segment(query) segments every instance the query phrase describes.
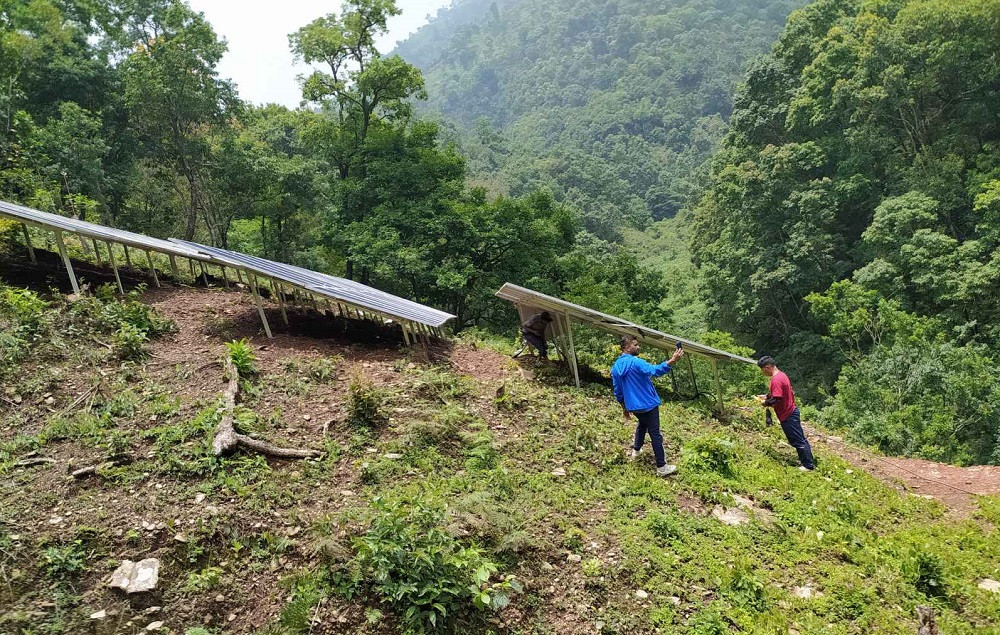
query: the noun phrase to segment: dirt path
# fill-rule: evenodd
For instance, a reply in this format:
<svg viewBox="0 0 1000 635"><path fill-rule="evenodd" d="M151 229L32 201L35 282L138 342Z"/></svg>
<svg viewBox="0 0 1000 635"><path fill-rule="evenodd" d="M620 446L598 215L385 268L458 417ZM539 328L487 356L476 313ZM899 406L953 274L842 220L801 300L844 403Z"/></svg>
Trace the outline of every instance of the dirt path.
<svg viewBox="0 0 1000 635"><path fill-rule="evenodd" d="M977 511L976 495L1000 494L1000 466L986 466L960 467L920 459L885 457L846 443L841 437L831 435L807 425L807 435L813 444L844 459L898 489L937 499L948 508L950 514L956 517L966 517Z"/></svg>

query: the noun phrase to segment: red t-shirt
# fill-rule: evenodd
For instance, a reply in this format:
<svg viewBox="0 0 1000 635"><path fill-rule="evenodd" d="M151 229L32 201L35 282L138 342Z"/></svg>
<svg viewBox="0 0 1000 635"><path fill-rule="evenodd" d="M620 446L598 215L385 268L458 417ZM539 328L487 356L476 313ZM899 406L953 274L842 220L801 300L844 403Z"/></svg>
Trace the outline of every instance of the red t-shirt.
<svg viewBox="0 0 1000 635"><path fill-rule="evenodd" d="M773 407L777 416L779 421L783 421L789 417L794 411L796 406L794 398L794 392L788 377L784 372L777 370L770 380L770 396L778 400Z"/></svg>

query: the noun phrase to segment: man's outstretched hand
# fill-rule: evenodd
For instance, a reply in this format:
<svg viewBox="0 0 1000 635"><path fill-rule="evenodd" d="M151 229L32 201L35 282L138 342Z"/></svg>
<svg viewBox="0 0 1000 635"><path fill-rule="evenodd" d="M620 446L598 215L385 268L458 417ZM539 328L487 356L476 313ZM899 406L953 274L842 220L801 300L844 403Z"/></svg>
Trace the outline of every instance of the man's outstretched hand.
<svg viewBox="0 0 1000 635"><path fill-rule="evenodd" d="M675 365L678 360L685 355L683 348L678 348L668 362L669 365L671 366Z"/></svg>

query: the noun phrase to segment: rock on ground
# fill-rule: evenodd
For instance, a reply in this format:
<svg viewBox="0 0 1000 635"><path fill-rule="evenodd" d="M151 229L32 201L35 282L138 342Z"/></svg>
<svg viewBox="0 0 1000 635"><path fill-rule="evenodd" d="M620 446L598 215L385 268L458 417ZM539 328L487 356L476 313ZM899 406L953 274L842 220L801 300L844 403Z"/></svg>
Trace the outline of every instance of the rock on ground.
<svg viewBox="0 0 1000 635"><path fill-rule="evenodd" d="M155 558L147 558L136 563L125 559L112 575L109 585L131 594L155 589L157 585L160 562Z"/></svg>

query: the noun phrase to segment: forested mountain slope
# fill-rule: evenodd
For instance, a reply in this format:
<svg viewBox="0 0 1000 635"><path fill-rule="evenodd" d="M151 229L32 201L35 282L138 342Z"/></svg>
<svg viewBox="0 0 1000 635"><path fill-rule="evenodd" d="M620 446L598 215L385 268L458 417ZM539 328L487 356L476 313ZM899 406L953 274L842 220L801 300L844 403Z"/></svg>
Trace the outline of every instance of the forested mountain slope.
<svg viewBox="0 0 1000 635"><path fill-rule="evenodd" d="M471 174L496 190L520 193L542 184L581 210L587 229L605 238L618 238L621 227L671 216L700 193L701 167L717 146L732 108L732 94L748 60L771 46L789 12L800 3L789 0L750 1L744 0L556 0L544 3L471 0L454 4L398 48L398 52L423 69L429 97L425 108L458 127L463 150L470 155Z"/></svg>
<svg viewBox="0 0 1000 635"><path fill-rule="evenodd" d="M695 248L709 294L710 319L715 326L735 332L761 349L781 353L799 377L809 379L814 388L836 390L826 416L834 424L849 426L887 450L962 461L1000 462L1000 384L996 381L1000 346L998 301L1000 290L1000 114L1000 3L996 0L916 0L889 2L820 0L793 14L772 54L754 64L736 101L729 136L715 163L712 190L698 209Z"/></svg>

